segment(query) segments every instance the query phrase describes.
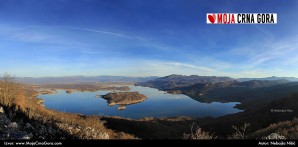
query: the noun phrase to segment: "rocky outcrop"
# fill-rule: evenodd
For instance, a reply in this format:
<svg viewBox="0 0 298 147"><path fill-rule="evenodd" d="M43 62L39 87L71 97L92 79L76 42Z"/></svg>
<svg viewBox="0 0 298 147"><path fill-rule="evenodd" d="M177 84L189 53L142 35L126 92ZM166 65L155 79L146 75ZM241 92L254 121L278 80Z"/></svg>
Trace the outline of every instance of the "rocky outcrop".
<svg viewBox="0 0 298 147"><path fill-rule="evenodd" d="M282 135L280 135L276 133L273 133L271 134L266 137L265 138L265 139L272 140L285 140L286 138Z"/></svg>
<svg viewBox="0 0 298 147"><path fill-rule="evenodd" d="M166 92L170 94L177 95L182 94L182 91L178 90L170 90L172 91L168 91Z"/></svg>
<svg viewBox="0 0 298 147"><path fill-rule="evenodd" d="M0 113L4 113L3 107L0 106Z"/></svg>
<svg viewBox="0 0 298 147"><path fill-rule="evenodd" d="M5 114L1 113L0 114L0 140L19 140L42 139L73 139L74 136L79 137L77 136L81 136L87 139L108 139L110 138L108 133L99 131L95 128L91 127L85 127L77 125L70 124L64 123L52 122L49 124L32 121L30 123L18 122L11 122L11 121ZM64 130L66 131L61 131Z"/></svg>
<svg viewBox="0 0 298 147"><path fill-rule="evenodd" d="M53 89L49 89L51 90L42 90L38 92L42 95L49 95L57 93L57 91Z"/></svg>
<svg viewBox="0 0 298 147"><path fill-rule="evenodd" d="M64 91L68 94L70 94L74 92L71 90L68 90Z"/></svg>
<svg viewBox="0 0 298 147"><path fill-rule="evenodd" d="M0 140L6 139L21 140L26 140L34 138L32 132L28 131L29 130L23 129L26 127L21 126L16 122L11 122L10 119L8 119L4 113L0 113ZM28 126L30 125L29 123Z"/></svg>
<svg viewBox="0 0 298 147"><path fill-rule="evenodd" d="M102 96L103 99L107 100L107 102L109 105L110 106L118 105L121 106L117 109L119 110L123 110L127 107L124 106L128 105L142 102L143 101L147 98L146 96L137 92L118 92L114 93L109 93L105 95Z"/></svg>
<svg viewBox="0 0 298 147"><path fill-rule="evenodd" d="M64 130L66 130L67 133L74 136L84 136L84 138L89 139L110 139L110 137L108 133L104 132L102 132L92 127L84 127L79 125L75 125L64 123L56 123L56 125L60 128Z"/></svg>
<svg viewBox="0 0 298 147"><path fill-rule="evenodd" d="M125 105L121 105L116 109L121 110L127 109L126 108L126 106Z"/></svg>

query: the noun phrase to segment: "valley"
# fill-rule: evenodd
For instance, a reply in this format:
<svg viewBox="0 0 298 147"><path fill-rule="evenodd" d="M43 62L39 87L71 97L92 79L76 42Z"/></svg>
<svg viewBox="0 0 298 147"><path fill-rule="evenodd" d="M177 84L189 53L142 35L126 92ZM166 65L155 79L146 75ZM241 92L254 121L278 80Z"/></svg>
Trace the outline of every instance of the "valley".
<svg viewBox="0 0 298 147"><path fill-rule="evenodd" d="M297 138L297 133L293 130L297 124L298 109L297 105L298 95L298 83L285 80L255 80L240 82L228 77L212 77L171 75L164 77L158 78L144 82L137 82L134 86L121 83L100 83L96 82L80 83L49 84L29 85L25 86L24 92L28 93L24 98L29 102L24 103L26 104L16 103L20 108L16 114L14 107L7 105L3 105L6 114L21 126L26 118L26 122L35 127L42 127L46 129L48 126L62 131L59 136L68 136L72 138L90 139L94 137L90 136L86 138L82 136L83 132L82 125L87 128L99 127L101 133L104 129L107 134L101 134L101 137L117 138L168 139L182 139L184 134L190 133L190 125L193 124L203 129L203 131L210 132L220 139L230 139L238 136L233 136L234 130L232 126L240 126L244 124L249 124L249 129L245 138L263 138L274 132L287 138ZM84 122L85 120L75 123L71 122L82 117L87 120L98 121L99 126ZM102 98L97 98L98 94L107 100L109 105L119 105L118 110L114 107L110 108ZM31 137L35 138L42 135L33 131ZM231 111L230 106L235 107L243 111ZM78 132L74 133L73 129L66 130L70 128L77 128ZM269 124L275 124L282 127L276 128ZM226 114L216 114L227 110ZM13 117L12 112L14 112L18 119ZM117 137L117 132L123 132L123 137L119 133ZM68 121L64 120L63 117L69 117ZM30 114L26 114L28 109L30 109ZM103 113L101 116L93 114ZM156 88L162 91L155 90L151 88ZM39 126L42 119L43 125ZM157 92L161 95L156 97ZM23 129L28 131L28 127ZM41 96L43 100L38 99ZM140 93L133 91L141 91ZM33 103L28 101L36 101ZM234 102L238 102L237 106ZM65 127L66 123L69 127ZM90 110L86 111L88 107Z"/></svg>

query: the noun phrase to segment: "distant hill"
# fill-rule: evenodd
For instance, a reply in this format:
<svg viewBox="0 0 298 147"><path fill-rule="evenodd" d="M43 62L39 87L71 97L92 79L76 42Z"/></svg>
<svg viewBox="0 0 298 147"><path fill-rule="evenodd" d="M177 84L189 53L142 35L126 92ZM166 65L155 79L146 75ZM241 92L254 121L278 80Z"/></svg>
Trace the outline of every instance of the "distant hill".
<svg viewBox="0 0 298 147"><path fill-rule="evenodd" d="M269 86L268 90L269 88L274 86L286 84L291 82L285 80L267 81L261 81L253 80L251 81L241 82L233 81L229 81L217 83L200 83L189 86L183 87L179 87L171 89L171 90L178 91L200 101L206 102L219 101L225 102L228 101L242 101L247 95L252 93L257 94L262 93L262 91L257 90L262 88L265 89Z"/></svg>
<svg viewBox="0 0 298 147"><path fill-rule="evenodd" d="M192 76L174 75L170 75L164 77L158 78L150 81L138 83L136 85L148 87L156 88L160 90L170 91L173 90L183 90L181 91L189 90L198 92L201 91L213 89L232 87L235 88L244 88L248 89L255 88L266 87L287 83L291 82L290 81L282 79L276 80L252 80L248 81L240 82L229 77L204 76L190 75Z"/></svg>
<svg viewBox="0 0 298 147"><path fill-rule="evenodd" d="M281 84L287 83L291 82L290 81L282 79L278 79L280 80L252 80L248 81L240 82L234 85L241 87L257 88L263 87L267 87Z"/></svg>
<svg viewBox="0 0 298 147"><path fill-rule="evenodd" d="M287 80L293 82L297 82L298 80L298 78L290 77L281 77L271 76L273 77L258 78L243 78L235 79L240 82L241 82L253 80Z"/></svg>
<svg viewBox="0 0 298 147"><path fill-rule="evenodd" d="M191 76L172 75L164 77L159 78L146 82L140 83L137 85L155 88L166 91L170 93L181 93L201 102L237 102L241 102L238 108L246 108L258 105L259 104L264 103L281 98L290 94L298 92L298 82L291 82L287 80L282 79L276 80L252 80L248 81L240 82L228 77L200 76Z"/></svg>
<svg viewBox="0 0 298 147"><path fill-rule="evenodd" d="M200 83L216 83L229 81L233 81L235 80L229 77L225 77L207 76L201 76L193 75L189 76L179 75L172 74L174 75L171 75L163 77L148 81L149 82L144 82L136 84L136 85L155 88L162 90L170 90L174 88L180 87L184 87L189 86Z"/></svg>
<svg viewBox="0 0 298 147"><path fill-rule="evenodd" d="M57 84L61 83L88 82L120 82L118 83L125 82L143 82L153 80L159 77L137 77L119 76L65 76L63 77L44 77L40 78L24 77L17 77L16 80L17 82L31 84L53 84L53 83Z"/></svg>

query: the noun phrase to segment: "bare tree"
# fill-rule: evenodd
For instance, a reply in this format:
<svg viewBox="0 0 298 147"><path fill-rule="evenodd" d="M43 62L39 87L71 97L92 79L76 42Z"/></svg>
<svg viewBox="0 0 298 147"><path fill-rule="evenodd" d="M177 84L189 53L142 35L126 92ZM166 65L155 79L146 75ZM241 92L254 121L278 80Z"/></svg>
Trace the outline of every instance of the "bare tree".
<svg viewBox="0 0 298 147"><path fill-rule="evenodd" d="M246 136L245 132L246 134L247 129L250 125L250 123L245 123L244 125L240 127L234 126L232 126L233 128L236 132L232 135L234 137L232 138L241 139L245 139L246 138L245 134Z"/></svg>
<svg viewBox="0 0 298 147"><path fill-rule="evenodd" d="M198 140L214 139L217 137L215 135L214 137L212 133L210 136L209 132L206 132L201 129L202 128L196 127L196 129L194 132L194 127L195 123L194 123L189 127L191 127L191 131L190 134L183 134L183 138L185 139Z"/></svg>
<svg viewBox="0 0 298 147"><path fill-rule="evenodd" d="M15 95L16 89L16 84L14 80L14 77L7 73L5 73L1 80L0 87L0 97L1 95L0 100L1 100L0 102L3 106L4 105L10 106L12 103L12 101Z"/></svg>

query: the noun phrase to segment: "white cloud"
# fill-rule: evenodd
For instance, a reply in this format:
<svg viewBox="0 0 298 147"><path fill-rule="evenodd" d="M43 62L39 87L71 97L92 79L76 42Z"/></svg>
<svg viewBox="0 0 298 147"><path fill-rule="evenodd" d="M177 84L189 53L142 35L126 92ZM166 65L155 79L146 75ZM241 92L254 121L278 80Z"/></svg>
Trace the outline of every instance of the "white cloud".
<svg viewBox="0 0 298 147"><path fill-rule="evenodd" d="M208 65L208 67L214 70L222 70L230 68L232 65L229 63L225 61L222 61L218 59L216 59L210 56L208 57L201 55L203 56L199 58L200 59L193 57L189 57L190 59L199 65L204 66L204 65Z"/></svg>
<svg viewBox="0 0 298 147"><path fill-rule="evenodd" d="M0 35L5 36L6 39L23 42L38 43L45 43L59 45L64 45L77 47L80 46L84 46L85 44L83 43L63 35L59 31L54 29L50 31L49 30L51 29L47 28L43 30L42 30L36 26L19 27L1 26L0 27Z"/></svg>
<svg viewBox="0 0 298 147"><path fill-rule="evenodd" d="M233 49L232 49L223 56L228 56L238 58L244 58L241 62L233 64L236 65L242 65L242 67L247 68L259 68L263 66L264 65L276 67L277 66L281 68L284 65L294 64L298 64L298 60L294 60L298 58L298 41L297 36L291 36L293 37L281 39L273 41L265 42L260 42L257 44L250 45L243 48L244 47L237 47Z"/></svg>
<svg viewBox="0 0 298 147"><path fill-rule="evenodd" d="M26 42L36 42L45 41L52 38L50 37L52 36L46 35L44 35L36 33L18 33L14 35L14 38L18 38L16 39Z"/></svg>
<svg viewBox="0 0 298 147"><path fill-rule="evenodd" d="M134 67L137 74L147 76L153 76L151 75L160 76L164 76L172 74L191 75L201 75L206 76L211 75L215 73L215 71L207 67L203 67L190 64L186 63L174 62L158 61L149 60L145 61L139 61L137 62L137 66Z"/></svg>
<svg viewBox="0 0 298 147"><path fill-rule="evenodd" d="M179 67L186 68L196 69L197 70L209 72L213 72L214 70L211 69L206 67L199 66L188 64L176 62L169 62L167 63L163 63L166 65Z"/></svg>

